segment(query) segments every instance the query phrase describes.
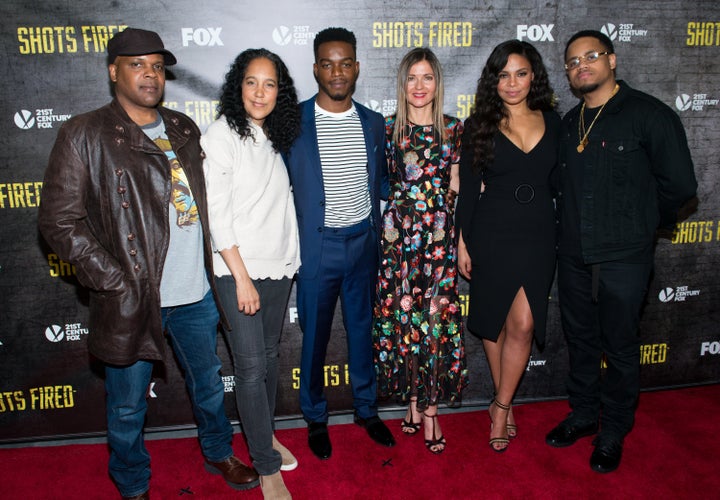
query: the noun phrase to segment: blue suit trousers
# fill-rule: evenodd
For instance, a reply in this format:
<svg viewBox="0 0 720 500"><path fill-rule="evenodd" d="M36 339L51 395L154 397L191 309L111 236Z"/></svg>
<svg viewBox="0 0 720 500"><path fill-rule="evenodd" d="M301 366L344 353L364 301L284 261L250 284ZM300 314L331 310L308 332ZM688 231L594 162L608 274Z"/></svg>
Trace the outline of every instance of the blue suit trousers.
<svg viewBox="0 0 720 500"><path fill-rule="evenodd" d="M300 406L305 420L309 422L328 422L328 406L324 391L324 367L328 343L330 338L334 313L338 298L340 298L344 325L347 334L348 368L353 397L353 408L362 419L377 415L376 396L376 380L373 360L371 335L375 286L377 278L377 236L369 220L346 228L324 228L320 269L314 277L305 277L301 266L297 282L297 301L299 320L303 335L300 381Z"/></svg>

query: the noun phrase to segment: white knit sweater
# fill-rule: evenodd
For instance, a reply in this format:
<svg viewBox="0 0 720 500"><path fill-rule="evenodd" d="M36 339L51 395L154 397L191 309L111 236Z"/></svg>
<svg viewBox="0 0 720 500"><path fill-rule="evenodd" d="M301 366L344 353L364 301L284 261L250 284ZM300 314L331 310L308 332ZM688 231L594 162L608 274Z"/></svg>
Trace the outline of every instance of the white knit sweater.
<svg viewBox="0 0 720 500"><path fill-rule="evenodd" d="M214 248L213 260L215 276L226 276L231 274L218 251L237 246L251 279L292 277L300 266L298 231L294 202L287 171L281 155L275 151L261 128L251 122L252 137L242 138L230 128L223 115L218 120L211 124L200 140L206 155L204 167L206 181L210 231Z"/></svg>

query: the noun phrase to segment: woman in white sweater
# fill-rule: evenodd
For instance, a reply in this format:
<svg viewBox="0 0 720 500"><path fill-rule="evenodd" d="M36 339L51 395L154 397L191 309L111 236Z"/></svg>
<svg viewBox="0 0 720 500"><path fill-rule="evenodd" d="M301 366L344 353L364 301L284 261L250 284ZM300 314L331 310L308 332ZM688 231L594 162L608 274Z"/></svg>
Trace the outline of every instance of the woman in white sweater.
<svg viewBox="0 0 720 500"><path fill-rule="evenodd" d="M214 248L214 268L221 303L227 314L231 327L226 333L233 357L236 401L253 464L258 473L265 498L291 498L279 471L295 469L297 460L274 436L274 417L277 377L278 346L293 277L300 264L297 225L292 192L281 153L287 151L299 133L300 117L295 87L286 66L278 56L264 49L248 49L238 56L226 76L220 99L219 118L210 126L200 142L206 154L205 165L210 229Z"/></svg>

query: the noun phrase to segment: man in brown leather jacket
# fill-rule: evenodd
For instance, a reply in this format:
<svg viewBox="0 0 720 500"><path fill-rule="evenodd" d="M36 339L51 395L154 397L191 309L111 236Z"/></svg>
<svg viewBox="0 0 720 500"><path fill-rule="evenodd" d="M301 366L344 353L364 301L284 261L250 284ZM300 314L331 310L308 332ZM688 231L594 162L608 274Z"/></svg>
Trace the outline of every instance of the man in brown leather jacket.
<svg viewBox="0 0 720 500"><path fill-rule="evenodd" d="M159 106L165 86L165 66L177 63L156 32L127 28L108 42L109 74L116 98L106 106L70 119L60 130L46 171L38 225L47 242L61 258L75 265L79 282L90 290L89 351L105 364L110 475L124 498L149 498L150 458L141 436L147 407L145 398L154 362L163 360L166 333L183 371L197 421L199 438L207 471L221 475L235 490L258 486L258 475L234 456L232 448L232 428L224 412L224 387L219 372L221 363L216 353L216 332L220 316L215 301L200 136L197 126L185 115Z"/></svg>

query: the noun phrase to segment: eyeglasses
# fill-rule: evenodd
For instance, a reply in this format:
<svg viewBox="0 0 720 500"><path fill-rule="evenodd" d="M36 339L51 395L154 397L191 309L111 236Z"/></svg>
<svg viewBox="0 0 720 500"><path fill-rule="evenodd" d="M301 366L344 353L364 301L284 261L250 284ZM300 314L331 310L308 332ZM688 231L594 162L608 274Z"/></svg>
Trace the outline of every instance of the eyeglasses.
<svg viewBox="0 0 720 500"><path fill-rule="evenodd" d="M567 60L564 66L566 70L570 71L578 68L583 60L590 64L596 63L600 56L611 54L609 51L601 52L593 51L588 53L583 56L575 57Z"/></svg>

